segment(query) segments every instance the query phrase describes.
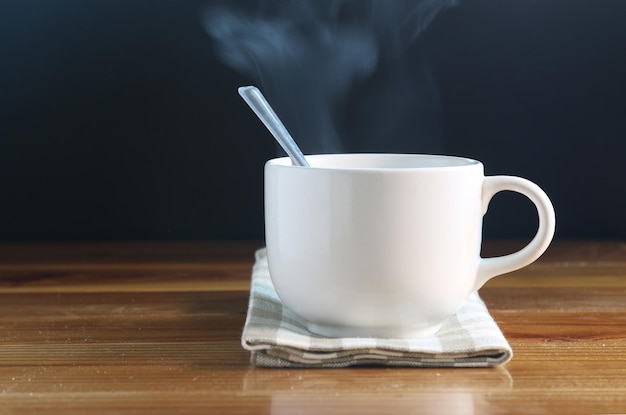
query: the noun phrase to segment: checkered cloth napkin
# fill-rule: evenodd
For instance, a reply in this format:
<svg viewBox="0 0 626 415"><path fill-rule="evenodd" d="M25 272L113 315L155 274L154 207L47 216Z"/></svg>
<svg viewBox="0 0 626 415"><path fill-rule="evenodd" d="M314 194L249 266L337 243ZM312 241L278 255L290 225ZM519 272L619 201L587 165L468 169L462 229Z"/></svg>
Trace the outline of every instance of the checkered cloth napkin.
<svg viewBox="0 0 626 415"><path fill-rule="evenodd" d="M248 311L242 337L242 346L251 352L251 360L254 365L268 367L317 367L334 368L364 365L426 367L490 367L504 364L512 358L512 350L477 293L471 294L457 314L445 321L438 333L430 336L411 339L373 338L327 338L309 332L304 321L288 309L283 307L270 279L265 248L256 252L255 262L252 273L251 291Z"/></svg>

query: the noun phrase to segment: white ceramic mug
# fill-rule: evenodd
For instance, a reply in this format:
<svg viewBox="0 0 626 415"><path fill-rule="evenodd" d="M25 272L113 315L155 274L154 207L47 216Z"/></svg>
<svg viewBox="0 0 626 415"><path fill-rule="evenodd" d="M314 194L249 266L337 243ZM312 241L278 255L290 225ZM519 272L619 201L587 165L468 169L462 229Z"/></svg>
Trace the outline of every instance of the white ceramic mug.
<svg viewBox="0 0 626 415"><path fill-rule="evenodd" d="M326 336L416 337L435 333L445 319L457 311L468 296L492 277L518 269L532 263L546 250L552 239L555 227L554 209L547 195L535 184L525 179L509 176L485 176L482 163L471 159L447 156L404 154L335 154L306 156L311 167L293 166L288 157L269 160L265 166L265 215L267 254L272 281L283 304L306 320L311 331ZM536 206L539 218L538 231L530 243L518 252L495 258L481 258L482 218L493 195L504 190L510 190L526 195Z"/></svg>

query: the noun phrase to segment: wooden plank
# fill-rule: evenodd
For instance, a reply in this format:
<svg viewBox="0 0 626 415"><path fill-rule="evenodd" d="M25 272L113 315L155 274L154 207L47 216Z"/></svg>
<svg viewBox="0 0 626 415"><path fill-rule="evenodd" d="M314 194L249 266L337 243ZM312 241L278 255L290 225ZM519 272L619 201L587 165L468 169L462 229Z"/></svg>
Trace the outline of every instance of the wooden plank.
<svg viewBox="0 0 626 415"><path fill-rule="evenodd" d="M240 341L248 300L250 270L257 243L185 243L153 244L80 244L2 245L0 249L0 413L38 414L43 413L83 414L89 411L100 413L330 414L427 413L450 414L499 413L549 413L553 414L626 413L626 251L620 242L557 242L543 259L528 268L491 280L480 293L513 348L515 358L505 366L492 369L397 369L371 368L324 370L299 369L275 370L252 367ZM515 243L491 244L493 253L515 248Z"/></svg>

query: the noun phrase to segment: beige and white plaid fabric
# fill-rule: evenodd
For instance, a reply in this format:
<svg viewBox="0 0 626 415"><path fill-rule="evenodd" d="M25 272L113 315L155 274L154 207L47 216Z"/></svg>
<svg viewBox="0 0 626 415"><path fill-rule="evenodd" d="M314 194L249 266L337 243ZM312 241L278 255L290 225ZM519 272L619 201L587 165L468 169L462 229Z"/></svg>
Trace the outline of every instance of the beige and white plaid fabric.
<svg viewBox="0 0 626 415"><path fill-rule="evenodd" d="M313 334L307 330L304 321L288 309L283 307L270 279L265 248L256 252L255 264L253 268L250 301L242 338L243 347L251 352L251 360L254 365L268 367L322 367L333 368L363 365L428 367L490 367L504 364L512 358L512 350L477 293L472 294L455 316L448 319L436 335L412 339L372 338L327 338Z"/></svg>

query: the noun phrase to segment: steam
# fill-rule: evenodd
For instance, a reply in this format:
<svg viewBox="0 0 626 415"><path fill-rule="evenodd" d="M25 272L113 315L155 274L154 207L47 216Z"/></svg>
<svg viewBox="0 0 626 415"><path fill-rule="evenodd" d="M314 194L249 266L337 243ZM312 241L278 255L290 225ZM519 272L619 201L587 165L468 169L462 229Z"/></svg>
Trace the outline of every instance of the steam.
<svg viewBox="0 0 626 415"><path fill-rule="evenodd" d="M407 62L411 45L441 10L456 4L458 0L262 0L246 7L227 5L210 7L206 12L203 21L206 30L215 42L217 54L225 64L249 77L258 84L305 153L375 150L383 141L391 151L393 144L406 147L398 151L411 151L406 145L407 138L420 146L419 151L432 151L432 144L440 141L435 127L438 102L436 90L425 65L419 62L409 67Z"/></svg>

